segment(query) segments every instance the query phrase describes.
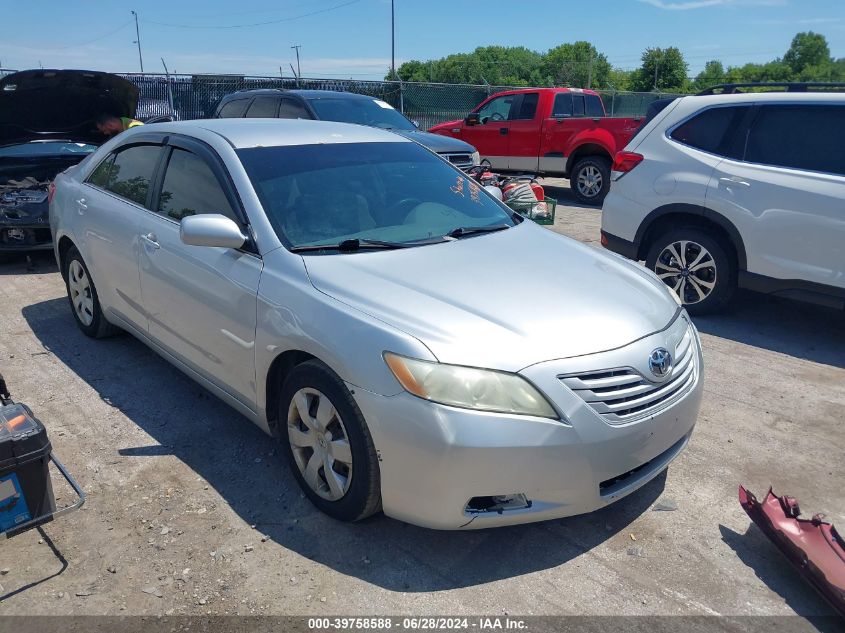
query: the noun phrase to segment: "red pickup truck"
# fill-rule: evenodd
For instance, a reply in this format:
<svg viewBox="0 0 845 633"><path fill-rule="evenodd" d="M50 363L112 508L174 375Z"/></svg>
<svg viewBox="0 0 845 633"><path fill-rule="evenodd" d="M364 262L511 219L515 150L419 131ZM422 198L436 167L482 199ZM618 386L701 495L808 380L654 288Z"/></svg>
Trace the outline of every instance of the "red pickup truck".
<svg viewBox="0 0 845 633"><path fill-rule="evenodd" d="M595 91L570 88L517 89L498 93L484 101L463 120L450 121L431 127L430 132L459 138L476 147L482 157L495 171L514 172L527 172L540 175L569 177L574 195L583 203L600 205L610 187L610 169L616 152L623 149L639 127L641 118L619 118L607 117L601 97Z"/></svg>

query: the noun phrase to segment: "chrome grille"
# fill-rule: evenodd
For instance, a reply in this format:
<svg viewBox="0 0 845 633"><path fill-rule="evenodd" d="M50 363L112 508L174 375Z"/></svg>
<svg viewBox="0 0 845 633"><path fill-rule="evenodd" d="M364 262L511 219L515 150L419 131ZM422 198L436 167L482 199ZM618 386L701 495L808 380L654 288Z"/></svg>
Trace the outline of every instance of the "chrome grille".
<svg viewBox="0 0 845 633"><path fill-rule="evenodd" d="M471 153L445 153L441 155L454 165L464 170L473 166Z"/></svg>
<svg viewBox="0 0 845 633"><path fill-rule="evenodd" d="M620 424L630 422L650 415L680 399L695 383L697 372L696 347L693 343L693 333L688 329L673 354L674 362L671 372L666 380L654 383L634 368L626 367L559 376L560 380L605 419L609 424Z"/></svg>

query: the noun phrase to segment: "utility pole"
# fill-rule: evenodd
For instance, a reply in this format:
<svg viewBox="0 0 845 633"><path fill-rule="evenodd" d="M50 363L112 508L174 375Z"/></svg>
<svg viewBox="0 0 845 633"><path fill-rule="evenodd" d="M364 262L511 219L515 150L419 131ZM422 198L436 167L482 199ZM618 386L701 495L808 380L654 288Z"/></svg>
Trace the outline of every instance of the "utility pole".
<svg viewBox="0 0 845 633"><path fill-rule="evenodd" d="M587 89L591 88L592 75L593 67L593 53L591 49L590 54L588 70Z"/></svg>
<svg viewBox="0 0 845 633"><path fill-rule="evenodd" d="M657 91L658 89L658 74L660 59L661 58L657 57L655 59L655 69L654 86L654 90Z"/></svg>
<svg viewBox="0 0 845 633"><path fill-rule="evenodd" d="M296 53L297 65L297 70L296 74L298 80L301 76L300 61L300 56L299 51L301 47L301 45L295 45L290 48L295 49Z"/></svg>
<svg viewBox="0 0 845 633"><path fill-rule="evenodd" d="M395 63L395 19L394 0L391 0L391 79L395 80L396 76Z"/></svg>
<svg viewBox="0 0 845 633"><path fill-rule="evenodd" d="M130 10L134 18L136 30L136 41L132 42L137 44L138 50L139 60L141 73L144 73L143 62L141 50L141 44L139 30L138 19L138 15L135 10Z"/></svg>

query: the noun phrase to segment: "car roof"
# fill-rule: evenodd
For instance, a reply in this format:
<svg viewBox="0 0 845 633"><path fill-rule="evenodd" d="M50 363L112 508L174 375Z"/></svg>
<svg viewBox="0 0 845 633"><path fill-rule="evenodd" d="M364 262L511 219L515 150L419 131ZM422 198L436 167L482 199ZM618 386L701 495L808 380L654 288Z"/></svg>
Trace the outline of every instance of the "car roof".
<svg viewBox="0 0 845 633"><path fill-rule="evenodd" d="M681 97L683 101L696 104L697 107L721 104L768 103L801 103L832 102L845 103L845 93L839 92L755 92L713 95L692 95Z"/></svg>
<svg viewBox="0 0 845 633"><path fill-rule="evenodd" d="M372 100L378 98L372 96L342 91L326 90L300 89L261 88L257 89L243 90L227 95L223 98L227 100L238 98L241 99L253 96L268 95L287 95L298 96L304 99L309 100L321 99L325 98L355 100Z"/></svg>
<svg viewBox="0 0 845 633"><path fill-rule="evenodd" d="M119 136L123 139L134 133L140 133L153 130L191 136L203 136L203 132L211 132L221 137L236 149L269 146L283 146L344 143L413 142L397 134L381 129L353 124L325 121L298 119L251 118L224 118L222 119L202 119L154 124L132 128Z"/></svg>

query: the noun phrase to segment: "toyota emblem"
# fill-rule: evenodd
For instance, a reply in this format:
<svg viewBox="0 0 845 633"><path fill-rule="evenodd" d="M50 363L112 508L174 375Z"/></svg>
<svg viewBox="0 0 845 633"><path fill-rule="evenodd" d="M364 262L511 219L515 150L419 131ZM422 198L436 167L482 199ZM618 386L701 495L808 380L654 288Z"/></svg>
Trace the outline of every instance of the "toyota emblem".
<svg viewBox="0 0 845 633"><path fill-rule="evenodd" d="M651 372L654 375L661 378L667 376L671 370L672 366L672 357L668 350L664 348L658 348L651 352L648 361L648 365Z"/></svg>

